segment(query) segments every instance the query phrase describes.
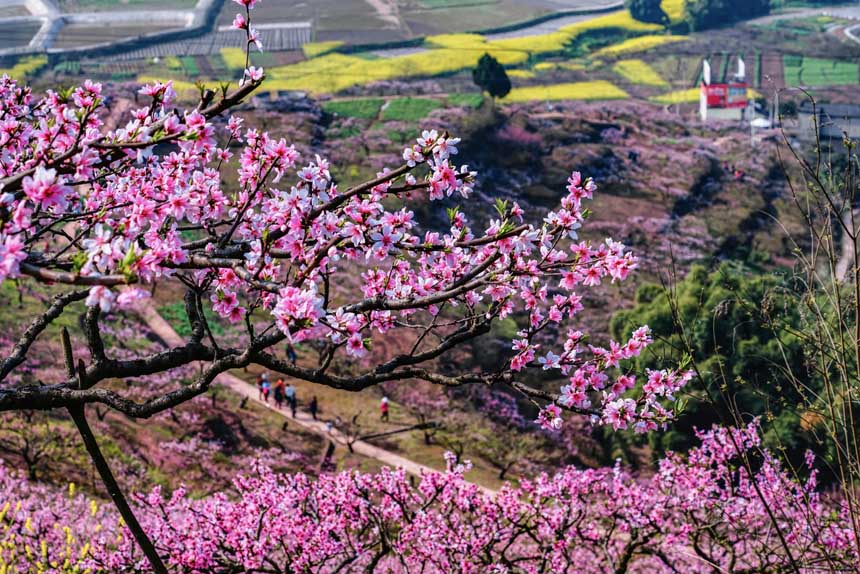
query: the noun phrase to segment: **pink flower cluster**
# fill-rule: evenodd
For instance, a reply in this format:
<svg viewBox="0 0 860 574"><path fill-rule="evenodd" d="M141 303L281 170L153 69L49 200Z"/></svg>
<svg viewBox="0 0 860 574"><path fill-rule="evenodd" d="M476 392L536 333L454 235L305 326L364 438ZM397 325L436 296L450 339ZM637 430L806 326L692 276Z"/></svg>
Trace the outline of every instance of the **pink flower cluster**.
<svg viewBox="0 0 860 574"><path fill-rule="evenodd" d="M374 474L347 472L312 479L304 475L277 475L259 464L235 480L235 490L195 500L180 489L168 495L158 489L137 499L138 515L173 573L199 574L217 572L304 572L316 574L371 572L440 574L501 572L531 574L554 572L664 574L683 572L694 574L795 571L810 574L825 565L832 571L855 571L860 566L845 508L839 499L825 499L815 488L815 478L799 484L767 452L761 453L756 425L741 429L714 429L698 434L702 442L686 456L668 455L655 476L637 480L619 467L594 470L567 469L489 494L463 479L469 463L455 465L451 456L447 472L424 474L416 485L401 471L384 470ZM54 563L95 573L143 573L149 571L138 549L115 517L77 495L70 497L24 481L21 477L0 466L0 559L22 571L58 572ZM761 461L750 476L739 462L741 454Z"/></svg>
<svg viewBox="0 0 860 574"><path fill-rule="evenodd" d="M231 117L221 137L212 122L215 112L202 107L180 113L174 109L172 83L156 83L141 90L152 102L131 112L129 122L113 130L103 131L101 85L89 82L67 93L50 92L41 100L9 78L0 79L0 131L4 152L0 181L21 187L0 197L0 281L28 274L48 282L62 273L96 283L86 303L106 311L134 300L137 295L117 295L112 286L176 276L208 297L216 314L238 324L255 312L290 341L319 340L351 358L368 355L376 336L413 336L415 325L430 321L436 338L447 338L450 325L474 325L474 333L486 332L494 321L511 317L523 324L512 344L513 355L492 378L512 384L528 369L557 370L571 382L552 398L557 405L593 415L595 422L645 432L670 420L672 395L689 380L689 374L669 372L649 375L648 383L638 388L635 377L621 374L622 362L635 356L651 341L646 329L637 330L626 344L611 343L608 349L586 344L587 335L576 326L585 289L625 279L637 266L637 258L617 241L580 241L577 234L588 214L583 202L592 198L597 184L574 171L558 208L548 213L540 226L524 222L524 212L517 203L499 202L496 217L481 231L458 209L451 210L447 231L427 231L408 208L389 209L390 200L423 191L432 200L470 196L478 174L454 162L460 138L428 129L403 151L404 165L382 169L372 181L343 190L335 183L328 161L318 156L304 162L290 142L250 128L243 131L241 118ZM336 291L341 279L361 273L361 294ZM224 189L221 170L236 169L238 189ZM247 10L236 26L246 29L253 0L239 1ZM552 413L547 424L555 427L560 419Z"/></svg>

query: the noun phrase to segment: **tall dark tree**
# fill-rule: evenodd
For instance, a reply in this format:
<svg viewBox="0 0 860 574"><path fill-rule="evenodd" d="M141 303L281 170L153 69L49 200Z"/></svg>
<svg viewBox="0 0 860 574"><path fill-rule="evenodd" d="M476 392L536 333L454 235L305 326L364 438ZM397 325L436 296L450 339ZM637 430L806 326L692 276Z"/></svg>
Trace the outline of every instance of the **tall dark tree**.
<svg viewBox="0 0 860 574"><path fill-rule="evenodd" d="M767 14L770 10L770 0L685 0L685 11L689 25L692 30L699 30L723 26L730 23L756 17Z"/></svg>
<svg viewBox="0 0 860 574"><path fill-rule="evenodd" d="M661 7L662 0L625 0L625 4L633 18L639 21L664 25L668 25L669 19L667 15Z"/></svg>
<svg viewBox="0 0 860 574"><path fill-rule="evenodd" d="M487 53L485 53L479 60L476 67L472 70L473 78L473 82L484 91L488 92L492 98L503 98L511 91L511 84L503 66L499 63L497 59Z"/></svg>

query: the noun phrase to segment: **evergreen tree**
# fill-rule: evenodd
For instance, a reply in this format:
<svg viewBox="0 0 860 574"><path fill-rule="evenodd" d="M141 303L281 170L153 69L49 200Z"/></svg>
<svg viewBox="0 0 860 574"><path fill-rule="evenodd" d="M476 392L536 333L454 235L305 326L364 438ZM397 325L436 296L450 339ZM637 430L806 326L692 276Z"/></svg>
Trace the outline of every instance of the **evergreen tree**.
<svg viewBox="0 0 860 574"><path fill-rule="evenodd" d="M647 324L653 331L655 342L636 362L637 373L682 359L687 352L681 339L681 327L695 350L693 358L702 378L689 386L686 409L667 431L649 436L652 450L658 456L668 450L684 451L691 446L695 427L700 429L734 420L732 412L748 417L761 417L766 444L780 450L793 465L801 465L805 451L811 448L828 459L834 452L834 443L823 435L819 420L813 415L822 411L823 405L808 409L797 406L823 394L824 381L815 367L817 361L798 334L811 329L802 312L799 297L791 278L779 273L764 273L740 264L726 262L710 272L701 266L694 266L683 280L674 285L671 305L665 291L658 285L643 285L636 293L636 306L613 315L610 327L613 337L621 339L638 325ZM833 479L825 470L823 480Z"/></svg>
<svg viewBox="0 0 860 574"><path fill-rule="evenodd" d="M625 4L633 18L642 22L666 25L670 22L667 15L661 8L661 0L626 0Z"/></svg>
<svg viewBox="0 0 860 574"><path fill-rule="evenodd" d="M472 70L473 82L484 91L488 92L492 98L503 98L511 91L511 84L503 66L499 63L497 59L487 53L485 53L479 60L476 67Z"/></svg>
<svg viewBox="0 0 860 574"><path fill-rule="evenodd" d="M752 18L767 14L770 10L770 0L685 0L685 11L690 28L696 30L718 27L734 22Z"/></svg>

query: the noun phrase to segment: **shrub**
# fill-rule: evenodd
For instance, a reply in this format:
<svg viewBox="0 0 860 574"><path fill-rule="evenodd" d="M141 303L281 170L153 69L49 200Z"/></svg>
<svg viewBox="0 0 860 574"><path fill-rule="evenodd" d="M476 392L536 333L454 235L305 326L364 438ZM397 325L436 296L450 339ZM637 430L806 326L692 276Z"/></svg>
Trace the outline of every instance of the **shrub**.
<svg viewBox="0 0 860 574"><path fill-rule="evenodd" d="M692 30L702 30L707 28L718 27L734 22L752 18L766 14L770 11L770 0L685 0L684 10L688 24Z"/></svg>
<svg viewBox="0 0 860 574"><path fill-rule="evenodd" d="M494 57L486 52L478 61L477 65L472 72L473 83L493 98L503 98L511 91L511 83L503 66Z"/></svg>
<svg viewBox="0 0 860 574"><path fill-rule="evenodd" d="M663 10L661 6L661 0L626 0L625 4L632 17L639 21L649 23L664 25L669 24L669 18Z"/></svg>

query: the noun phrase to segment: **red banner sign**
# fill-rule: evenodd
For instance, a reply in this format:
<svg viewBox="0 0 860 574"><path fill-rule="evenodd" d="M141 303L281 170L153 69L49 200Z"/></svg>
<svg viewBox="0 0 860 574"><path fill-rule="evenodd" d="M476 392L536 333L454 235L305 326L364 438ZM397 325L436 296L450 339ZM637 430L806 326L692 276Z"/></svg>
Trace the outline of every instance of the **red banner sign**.
<svg viewBox="0 0 860 574"><path fill-rule="evenodd" d="M712 108L742 108L746 107L748 103L747 92L748 85L745 83L731 83L727 84L714 84L708 85L702 84L702 92L707 102L707 107Z"/></svg>

